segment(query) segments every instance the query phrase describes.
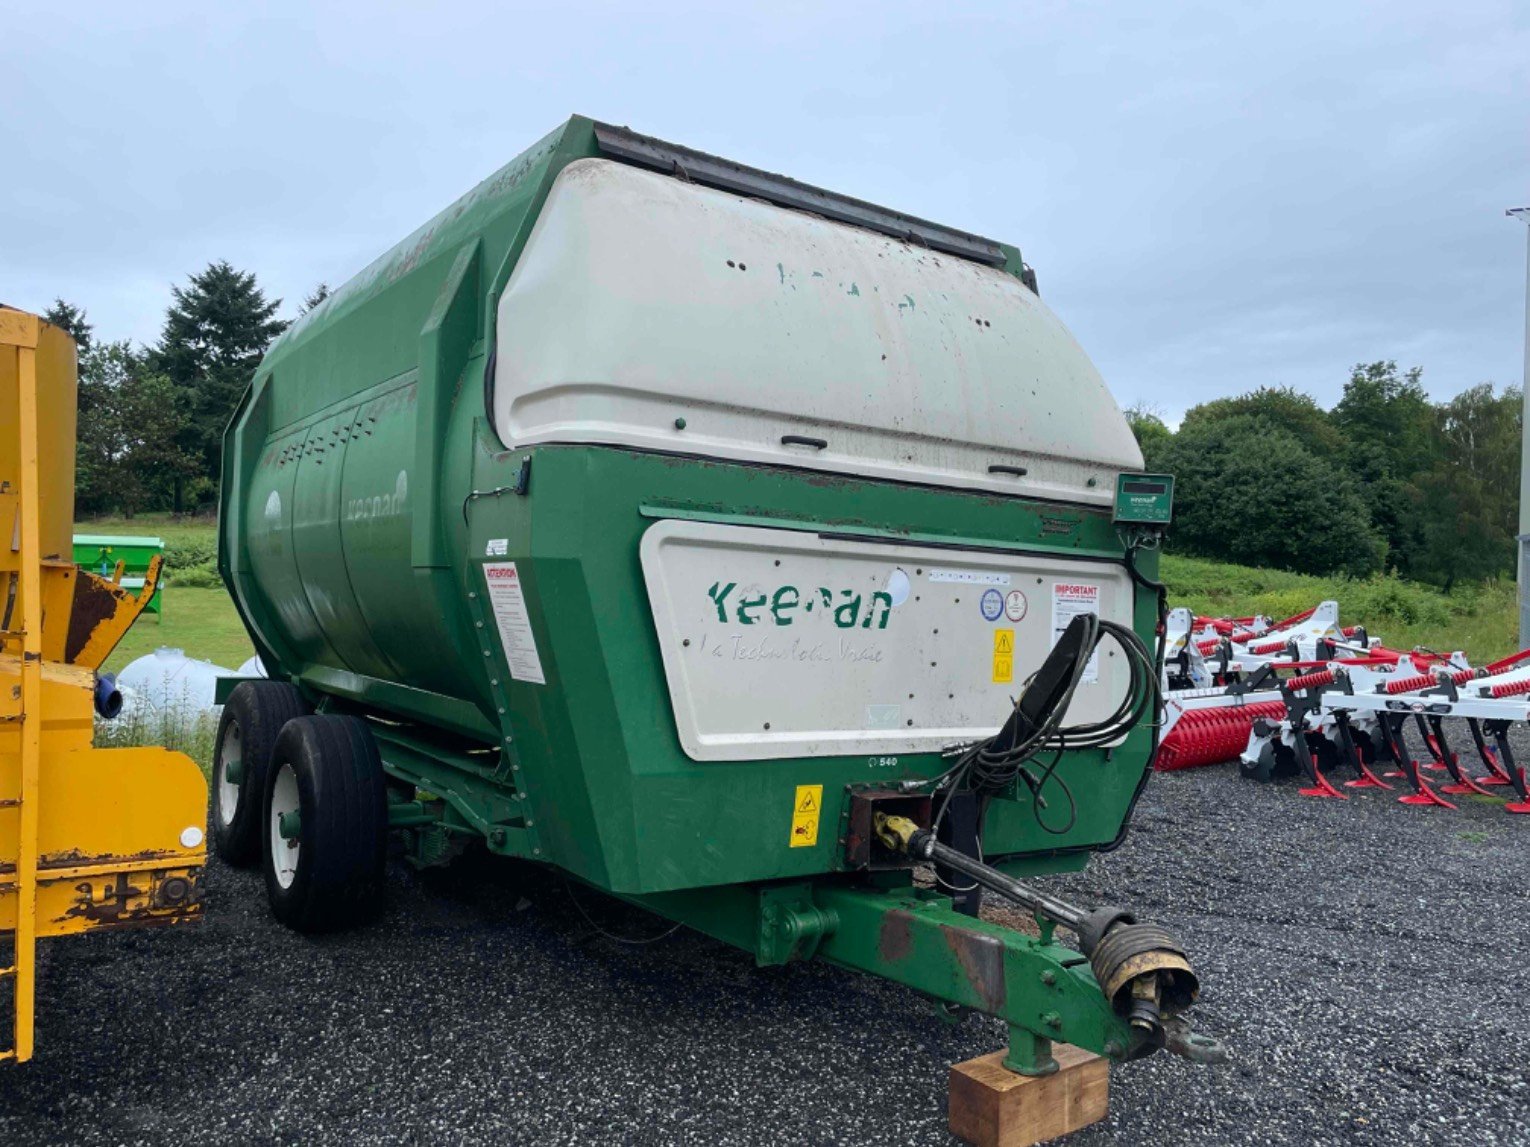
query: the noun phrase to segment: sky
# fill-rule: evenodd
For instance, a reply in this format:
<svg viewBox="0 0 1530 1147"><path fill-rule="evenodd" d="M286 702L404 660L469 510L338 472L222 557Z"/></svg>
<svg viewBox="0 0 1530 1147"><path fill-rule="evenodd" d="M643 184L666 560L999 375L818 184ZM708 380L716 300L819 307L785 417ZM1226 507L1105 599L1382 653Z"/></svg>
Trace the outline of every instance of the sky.
<svg viewBox="0 0 1530 1147"><path fill-rule="evenodd" d="M1147 404L1175 422L1189 405L1265 385L1293 385L1331 406L1355 362L1389 359L1423 367L1426 387L1440 399L1479 383L1518 384L1523 374L1527 228L1504 209L1530 203L1530 5L1521 2L1215 3L690 3L447 3L69 4L26 20L26 35L0 36L0 302L41 311L59 296L86 308L98 337L156 341L172 286L217 258L254 272L288 317L318 281L337 285L572 113L588 115L1017 245L1038 274L1042 294L1088 351L1123 405Z"/></svg>

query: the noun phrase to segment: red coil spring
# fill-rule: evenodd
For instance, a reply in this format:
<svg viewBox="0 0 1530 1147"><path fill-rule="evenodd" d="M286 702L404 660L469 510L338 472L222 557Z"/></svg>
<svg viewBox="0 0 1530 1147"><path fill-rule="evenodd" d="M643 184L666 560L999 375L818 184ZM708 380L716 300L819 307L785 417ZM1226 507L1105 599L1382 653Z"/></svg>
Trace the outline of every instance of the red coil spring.
<svg viewBox="0 0 1530 1147"><path fill-rule="evenodd" d="M1284 638L1269 642L1264 642L1258 645L1250 645L1249 652L1256 655L1260 655L1277 652L1286 648L1287 642Z"/></svg>
<svg viewBox="0 0 1530 1147"><path fill-rule="evenodd" d="M1315 612L1315 607L1269 625L1267 631L1279 631L1308 620ZM1230 634L1230 639L1237 644L1247 643L1259 635L1246 628L1247 624L1251 624L1253 619L1239 619L1240 627ZM1250 649L1253 653L1271 652L1284 646L1285 642L1283 639L1278 645L1272 645L1265 649ZM1220 625L1216 625L1219 632L1227 632ZM1350 631L1345 631L1345 636L1351 636Z"/></svg>
<svg viewBox="0 0 1530 1147"><path fill-rule="evenodd" d="M1385 682L1384 691L1388 694L1395 694L1414 691L1436 685L1436 679L1431 675L1419 674L1391 680Z"/></svg>
<svg viewBox="0 0 1530 1147"><path fill-rule="evenodd" d="M1494 698L1508 697L1530 692L1530 679L1512 682L1500 683L1490 687L1488 695Z"/></svg>
<svg viewBox="0 0 1530 1147"><path fill-rule="evenodd" d="M1286 687L1294 692L1318 686L1333 683L1335 674L1330 668L1311 673L1297 676L1287 679L1285 683Z"/></svg>
<svg viewBox="0 0 1530 1147"><path fill-rule="evenodd" d="M1220 640L1215 638L1198 641L1196 644L1196 648L1202 656L1207 656L1214 652L1220 644Z"/></svg>
<svg viewBox="0 0 1530 1147"><path fill-rule="evenodd" d="M1170 771L1220 763L1237 757L1246 746L1254 722L1260 718L1279 720L1285 716L1285 707L1281 701L1267 701L1238 706L1192 710L1185 713L1161 743L1155 765L1157 770Z"/></svg>
<svg viewBox="0 0 1530 1147"><path fill-rule="evenodd" d="M1383 690L1388 694L1398 694L1436 686L1439 679L1433 674L1419 674L1387 681ZM1447 675L1448 679L1455 684L1461 684L1474 678L1478 672L1473 669L1467 668L1453 671Z"/></svg>

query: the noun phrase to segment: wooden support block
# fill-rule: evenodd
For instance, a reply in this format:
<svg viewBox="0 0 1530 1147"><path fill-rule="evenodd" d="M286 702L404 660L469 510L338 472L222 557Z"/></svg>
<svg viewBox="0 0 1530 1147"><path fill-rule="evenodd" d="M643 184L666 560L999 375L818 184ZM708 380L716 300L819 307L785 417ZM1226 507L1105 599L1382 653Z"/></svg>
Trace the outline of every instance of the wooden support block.
<svg viewBox="0 0 1530 1147"><path fill-rule="evenodd" d="M1037 1077L1017 1075L1002 1066L1006 1053L1002 1051L954 1065L950 1073L948 1126L952 1134L978 1147L1025 1147L1071 1133L1104 1118L1108 1111L1109 1060L1070 1045L1056 1043L1051 1051L1060 1068L1055 1074Z"/></svg>

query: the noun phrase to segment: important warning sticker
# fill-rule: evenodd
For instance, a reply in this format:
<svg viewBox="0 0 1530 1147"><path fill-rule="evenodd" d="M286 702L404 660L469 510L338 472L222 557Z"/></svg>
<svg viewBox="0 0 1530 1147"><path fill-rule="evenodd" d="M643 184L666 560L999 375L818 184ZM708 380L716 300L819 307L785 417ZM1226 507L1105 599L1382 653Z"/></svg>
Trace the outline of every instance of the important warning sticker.
<svg viewBox="0 0 1530 1147"><path fill-rule="evenodd" d="M1014 629L1000 628L994 631L992 670L992 681L996 684L1013 683L1014 646Z"/></svg>
<svg viewBox="0 0 1530 1147"><path fill-rule="evenodd" d="M490 604L512 678L518 681L547 684L535 643L516 563L486 563L484 567Z"/></svg>
<svg viewBox="0 0 1530 1147"><path fill-rule="evenodd" d="M800 785L796 787L790 839L790 848L815 846L817 842L819 822L822 808L823 785Z"/></svg>
<svg viewBox="0 0 1530 1147"><path fill-rule="evenodd" d="M1054 647L1070 622L1079 614L1092 613L1098 615L1100 602L1100 586L1083 583L1054 583L1052 606L1052 643ZM1081 680L1084 684L1098 681L1098 649L1089 658Z"/></svg>

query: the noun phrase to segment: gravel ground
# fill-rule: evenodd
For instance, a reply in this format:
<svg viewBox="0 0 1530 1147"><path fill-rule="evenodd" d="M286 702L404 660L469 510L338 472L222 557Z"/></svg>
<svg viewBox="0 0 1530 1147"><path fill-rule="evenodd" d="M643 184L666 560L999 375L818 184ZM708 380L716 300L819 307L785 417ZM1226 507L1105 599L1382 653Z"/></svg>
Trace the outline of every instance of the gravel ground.
<svg viewBox="0 0 1530 1147"><path fill-rule="evenodd" d="M576 910L563 883L522 867L485 861L425 879L397 869L386 919L358 933L313 940L284 932L269 919L257 876L211 865L208 918L185 930L76 939L48 945L40 984L39 1055L29 1066L0 1069L0 1143L707 1143L945 1143L946 1067L1003 1046L1001 1026L978 1016L948 1027L916 995L874 979L815 965L759 970L745 956L685 930L644 946L622 946L600 935ZM1126 846L1077 875L1048 882L1058 892L1129 905L1181 934L1205 985L1197 1025L1230 1043L1232 1063L1210 1070L1164 1056L1114 1069L1110 1117L1069 1143L1530 1143L1530 1024L1526 1024L1530 818L1509 818L1496 802L1463 800L1459 812L1399 806L1384 793L1364 792L1343 803L1299 798L1292 783L1259 787L1223 767L1155 777ZM652 919L584 893L590 915L608 930L649 936L665 930Z"/></svg>

